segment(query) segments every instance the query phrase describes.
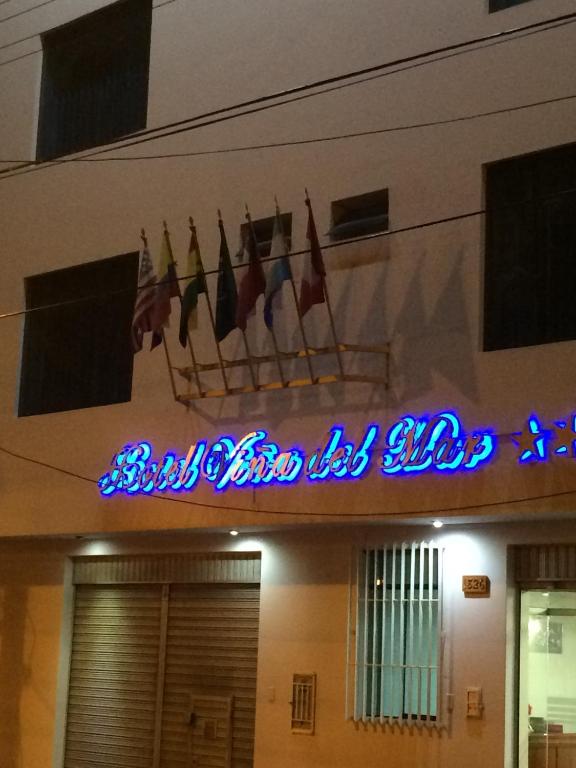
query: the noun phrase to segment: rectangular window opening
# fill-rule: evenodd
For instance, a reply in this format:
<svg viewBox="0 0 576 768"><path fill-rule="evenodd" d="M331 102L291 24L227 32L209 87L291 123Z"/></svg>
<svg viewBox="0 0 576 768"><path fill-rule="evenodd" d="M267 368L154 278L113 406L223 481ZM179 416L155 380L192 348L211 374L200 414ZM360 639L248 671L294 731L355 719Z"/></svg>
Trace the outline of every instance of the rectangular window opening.
<svg viewBox="0 0 576 768"><path fill-rule="evenodd" d="M530 0L489 0L489 13L500 11L529 1Z"/></svg>
<svg viewBox="0 0 576 768"><path fill-rule="evenodd" d="M486 167L486 243L484 289L484 350L488 351L564 341L576 339L576 304L573 300L573 286L576 282L576 143L492 163Z"/></svg>
<svg viewBox="0 0 576 768"><path fill-rule="evenodd" d="M18 416L28 416L129 401L131 396L133 357L130 333L136 293L139 253L135 252L25 278L26 316L23 341Z"/></svg>
<svg viewBox="0 0 576 768"><path fill-rule="evenodd" d="M260 219L252 220L252 224L258 248L259 258L266 258L270 255L274 228L275 216ZM286 244L287 251L290 251L292 242L291 238L292 232L292 213L285 213L280 216L282 231ZM246 222L241 225L241 238L243 243L247 235L249 224Z"/></svg>
<svg viewBox="0 0 576 768"><path fill-rule="evenodd" d="M152 8L152 0L122 0L42 35L43 62L37 145L37 160L44 161L106 143L146 127Z"/></svg>
<svg viewBox="0 0 576 768"><path fill-rule="evenodd" d="M389 198L388 189L384 189L347 198L332 202L331 207L332 225L328 234L331 240L343 240L364 235L387 231L389 226L388 215Z"/></svg>
<svg viewBox="0 0 576 768"><path fill-rule="evenodd" d="M434 544L395 545L391 548L364 550L360 555L357 582L356 659L354 720L367 722L412 721L436 722L439 717L441 600L441 550Z"/></svg>

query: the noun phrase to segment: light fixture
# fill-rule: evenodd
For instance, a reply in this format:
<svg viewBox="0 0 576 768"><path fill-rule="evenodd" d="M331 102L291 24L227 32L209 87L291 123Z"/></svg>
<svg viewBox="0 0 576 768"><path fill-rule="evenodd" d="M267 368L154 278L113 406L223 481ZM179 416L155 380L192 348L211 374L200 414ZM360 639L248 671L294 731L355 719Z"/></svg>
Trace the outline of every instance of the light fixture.
<svg viewBox="0 0 576 768"><path fill-rule="evenodd" d="M229 531L230 535L236 537L234 536L238 536L239 532L238 531L233 529Z"/></svg>
<svg viewBox="0 0 576 768"><path fill-rule="evenodd" d="M438 520L434 520L432 524L434 528L438 529L443 527L444 523L442 521Z"/></svg>

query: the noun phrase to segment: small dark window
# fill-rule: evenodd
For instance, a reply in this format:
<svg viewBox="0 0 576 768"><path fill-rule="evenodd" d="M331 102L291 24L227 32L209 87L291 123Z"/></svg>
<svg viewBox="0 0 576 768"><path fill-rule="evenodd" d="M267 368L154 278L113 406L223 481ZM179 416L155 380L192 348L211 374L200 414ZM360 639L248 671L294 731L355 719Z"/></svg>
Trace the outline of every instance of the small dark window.
<svg viewBox="0 0 576 768"><path fill-rule="evenodd" d="M328 234L332 240L341 240L386 231L389 225L388 220L388 190L380 190L336 201L331 204L332 226Z"/></svg>
<svg viewBox="0 0 576 768"><path fill-rule="evenodd" d="M530 1L528 0L489 0L489 12L494 12L502 10L523 3Z"/></svg>
<svg viewBox="0 0 576 768"><path fill-rule="evenodd" d="M146 127L152 4L150 0L123 0L42 35L43 53L43 67L38 132L37 159L43 161L112 141Z"/></svg>
<svg viewBox="0 0 576 768"><path fill-rule="evenodd" d="M24 330L18 416L48 413L129 401L131 396L133 356L130 333L136 295L139 255L135 252L65 269L25 278L26 309L31 311L27 313Z"/></svg>
<svg viewBox="0 0 576 768"><path fill-rule="evenodd" d="M253 220L252 224L258 246L259 256L264 259L270 255L271 245L273 234L275 217L270 217L266 218ZM291 249L292 213L285 213L280 216L283 235L286 241L287 248ZM241 224L241 237L243 242L247 231L248 223Z"/></svg>
<svg viewBox="0 0 576 768"><path fill-rule="evenodd" d="M486 258L484 296L484 350L493 350L576 339L576 303L574 296L576 277L576 144L490 164L486 170Z"/></svg>

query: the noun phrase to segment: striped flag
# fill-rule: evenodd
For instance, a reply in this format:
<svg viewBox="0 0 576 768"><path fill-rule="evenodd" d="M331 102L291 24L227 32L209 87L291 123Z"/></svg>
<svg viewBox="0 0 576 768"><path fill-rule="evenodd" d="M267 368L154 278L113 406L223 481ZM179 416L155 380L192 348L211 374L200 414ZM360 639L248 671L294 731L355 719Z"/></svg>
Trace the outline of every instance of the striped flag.
<svg viewBox="0 0 576 768"><path fill-rule="evenodd" d="M206 284L202 262L195 227L192 228L187 260L187 274L191 277L183 293L181 311L179 338L181 345L185 348L187 340L188 330L197 327L197 311L198 295L201 293L206 293Z"/></svg>
<svg viewBox="0 0 576 768"><path fill-rule="evenodd" d="M142 349L144 333L151 331L153 329L152 322L152 318L155 299L155 285L157 281L149 251L146 246L140 253L140 261L137 296L136 299L132 324L132 347L135 354Z"/></svg>
<svg viewBox="0 0 576 768"><path fill-rule="evenodd" d="M286 241L283 235L280 217L280 213L277 207L275 217L272 241L271 246L270 257L273 261L266 283L264 314L265 325L272 331L273 325L273 312L274 306L281 309L282 303L282 298L281 291L283 282L291 279L292 275L289 261L287 257L287 250Z"/></svg>
<svg viewBox="0 0 576 768"><path fill-rule="evenodd" d="M306 202L308 209L308 215L307 238L310 244L310 258L306 262L302 279L299 304L300 314L303 317L314 304L320 304L326 301L324 290L324 278L326 274L312 209L310 200L307 197Z"/></svg>

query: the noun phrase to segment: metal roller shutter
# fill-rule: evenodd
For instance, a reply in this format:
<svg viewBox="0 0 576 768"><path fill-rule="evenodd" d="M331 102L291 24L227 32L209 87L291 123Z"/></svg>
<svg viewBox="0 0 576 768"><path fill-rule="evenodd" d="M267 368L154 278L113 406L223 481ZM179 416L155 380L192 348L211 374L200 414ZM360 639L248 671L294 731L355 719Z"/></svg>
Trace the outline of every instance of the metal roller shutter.
<svg viewBox="0 0 576 768"><path fill-rule="evenodd" d="M149 768L152 762L160 635L161 587L144 585L104 587L92 586L77 586L73 634L64 767L70 768Z"/></svg>
<svg viewBox="0 0 576 768"><path fill-rule="evenodd" d="M258 649L260 556L240 554L236 557L225 555L178 555L163 557L82 558L74 562L76 597L72 642L64 768L250 768L253 763L257 653Z"/></svg>
<svg viewBox="0 0 576 768"><path fill-rule="evenodd" d="M253 761L254 726L259 615L259 585L175 585L171 586L168 617L162 733L161 768L249 768Z"/></svg>

